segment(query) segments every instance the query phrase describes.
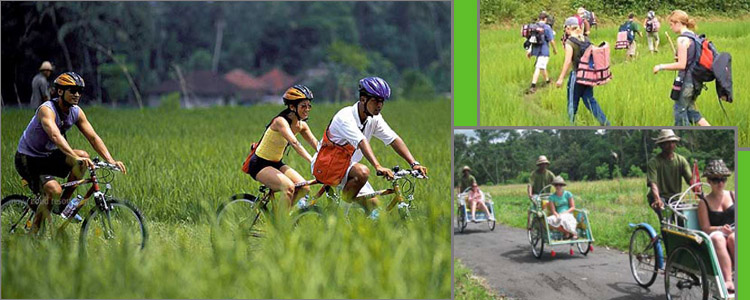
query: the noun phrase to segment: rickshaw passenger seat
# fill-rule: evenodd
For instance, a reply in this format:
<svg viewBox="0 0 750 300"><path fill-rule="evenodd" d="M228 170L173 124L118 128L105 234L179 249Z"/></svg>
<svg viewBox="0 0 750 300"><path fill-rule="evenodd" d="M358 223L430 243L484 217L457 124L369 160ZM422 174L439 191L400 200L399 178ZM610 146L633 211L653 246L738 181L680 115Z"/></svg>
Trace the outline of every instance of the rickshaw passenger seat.
<svg viewBox="0 0 750 300"><path fill-rule="evenodd" d="M689 229L697 230L701 230L698 220L698 214L697 207L689 207L691 208L686 208L681 212L686 216L687 220L687 224L685 224L685 227Z"/></svg>

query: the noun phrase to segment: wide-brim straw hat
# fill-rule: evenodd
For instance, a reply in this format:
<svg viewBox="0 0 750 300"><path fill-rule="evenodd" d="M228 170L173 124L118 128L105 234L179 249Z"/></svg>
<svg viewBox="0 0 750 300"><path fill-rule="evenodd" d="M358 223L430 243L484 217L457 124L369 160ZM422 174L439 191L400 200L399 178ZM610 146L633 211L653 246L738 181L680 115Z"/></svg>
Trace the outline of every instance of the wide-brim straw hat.
<svg viewBox="0 0 750 300"><path fill-rule="evenodd" d="M673 130L669 129L665 129L661 130L657 138L652 139L655 140L656 144L660 144L666 142L673 141L677 142L681 139L675 134Z"/></svg>
<svg viewBox="0 0 750 300"><path fill-rule="evenodd" d="M462 171L471 171L471 168L468 166L464 166L462 169Z"/></svg>
<svg viewBox="0 0 750 300"><path fill-rule="evenodd" d="M551 164L545 155L540 155L537 161L536 160L536 165L545 164Z"/></svg>
<svg viewBox="0 0 750 300"><path fill-rule="evenodd" d="M53 67L51 63L48 61L44 61L41 65L39 69L39 71L45 71L43 70L53 71Z"/></svg>
<svg viewBox="0 0 750 300"><path fill-rule="evenodd" d="M726 166L722 159L716 160L710 160L708 164L703 173L703 177L713 178L720 177L728 177L732 175L732 173Z"/></svg>
<svg viewBox="0 0 750 300"><path fill-rule="evenodd" d="M566 186L565 180L560 176L556 176L551 183L553 185L561 185Z"/></svg>

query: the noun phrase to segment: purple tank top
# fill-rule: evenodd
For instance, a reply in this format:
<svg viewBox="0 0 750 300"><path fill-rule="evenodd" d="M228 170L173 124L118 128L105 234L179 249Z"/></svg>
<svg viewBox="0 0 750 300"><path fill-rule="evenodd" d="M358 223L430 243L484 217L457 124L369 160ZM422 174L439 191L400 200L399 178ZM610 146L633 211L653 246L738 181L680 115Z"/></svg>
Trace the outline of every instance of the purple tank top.
<svg viewBox="0 0 750 300"><path fill-rule="evenodd" d="M55 122L60 132L64 135L78 120L80 108L77 105L71 106L69 114L65 115L55 105L57 98L45 102L39 106L27 127L24 131L18 145L17 151L22 154L34 157L45 157L50 155L57 147L44 130L38 115L39 109L43 106L51 108L55 114Z"/></svg>

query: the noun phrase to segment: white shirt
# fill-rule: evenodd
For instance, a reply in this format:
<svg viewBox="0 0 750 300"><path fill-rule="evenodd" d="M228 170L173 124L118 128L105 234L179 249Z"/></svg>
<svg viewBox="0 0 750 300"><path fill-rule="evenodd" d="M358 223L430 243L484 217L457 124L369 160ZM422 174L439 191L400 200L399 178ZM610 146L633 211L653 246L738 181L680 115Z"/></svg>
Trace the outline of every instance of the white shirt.
<svg viewBox="0 0 750 300"><path fill-rule="evenodd" d="M329 127L329 133L328 138L333 142L339 144L343 144L347 143L352 145L357 149L352 157L351 162L358 162L364 157L358 146L363 139L367 139L368 144L373 136L383 141L385 145L390 145L393 141L399 137L389 126L380 114L376 116L368 116L364 123L360 121L358 110L358 102L351 106L343 108L337 112L333 118Z"/></svg>

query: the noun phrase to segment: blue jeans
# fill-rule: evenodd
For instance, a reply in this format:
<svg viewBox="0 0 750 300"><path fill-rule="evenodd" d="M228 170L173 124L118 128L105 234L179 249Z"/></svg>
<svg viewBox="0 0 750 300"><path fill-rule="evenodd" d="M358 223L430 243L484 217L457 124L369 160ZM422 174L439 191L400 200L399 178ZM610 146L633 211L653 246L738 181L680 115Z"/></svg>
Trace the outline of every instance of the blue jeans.
<svg viewBox="0 0 750 300"><path fill-rule="evenodd" d="M586 108L591 111L595 118L599 121L600 125L607 126L611 125L593 95L593 88L594 87L575 83L576 77L575 71L571 71L568 83L568 113L571 124L574 124L575 116L577 112L580 99L583 98L583 101Z"/></svg>
<svg viewBox="0 0 750 300"><path fill-rule="evenodd" d="M679 98L674 104L673 111L675 122L674 126L689 126L698 122L702 117L695 104L697 97L701 94L702 83L695 83L689 75L688 77L684 79Z"/></svg>

